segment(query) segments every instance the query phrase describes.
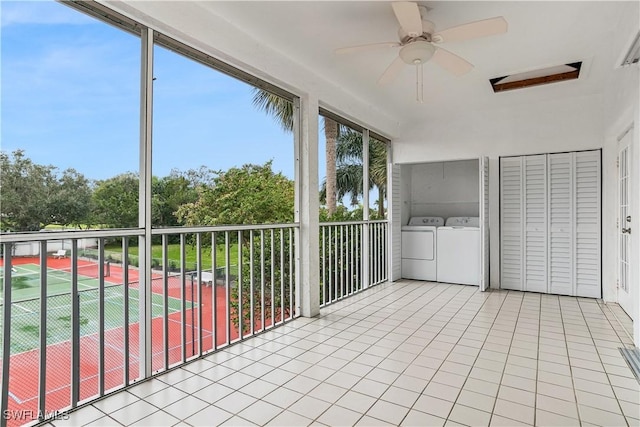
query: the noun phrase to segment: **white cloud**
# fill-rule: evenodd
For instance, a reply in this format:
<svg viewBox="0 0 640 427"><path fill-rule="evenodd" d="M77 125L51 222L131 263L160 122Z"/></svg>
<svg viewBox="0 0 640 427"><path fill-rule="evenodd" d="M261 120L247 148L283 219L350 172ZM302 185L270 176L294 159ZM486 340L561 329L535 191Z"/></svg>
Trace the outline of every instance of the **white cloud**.
<svg viewBox="0 0 640 427"><path fill-rule="evenodd" d="M72 25L82 25L95 23L95 20L62 4L52 1L44 1L40 0L36 1L6 1L2 0L0 3L0 26L5 27L12 25L37 24L46 25L57 25L61 24Z"/></svg>

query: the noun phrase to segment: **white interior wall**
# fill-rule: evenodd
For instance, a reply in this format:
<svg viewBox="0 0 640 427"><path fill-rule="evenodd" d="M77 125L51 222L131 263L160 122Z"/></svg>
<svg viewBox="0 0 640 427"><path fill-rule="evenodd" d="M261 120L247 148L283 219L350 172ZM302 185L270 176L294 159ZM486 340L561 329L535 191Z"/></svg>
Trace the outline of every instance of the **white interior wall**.
<svg viewBox="0 0 640 427"><path fill-rule="evenodd" d="M407 213L402 217L407 219L412 216L439 216L445 219L454 216L479 216L479 163L477 159L445 162L422 163L402 166L406 173L402 175L408 182L409 190L407 199L403 199L403 210Z"/></svg>

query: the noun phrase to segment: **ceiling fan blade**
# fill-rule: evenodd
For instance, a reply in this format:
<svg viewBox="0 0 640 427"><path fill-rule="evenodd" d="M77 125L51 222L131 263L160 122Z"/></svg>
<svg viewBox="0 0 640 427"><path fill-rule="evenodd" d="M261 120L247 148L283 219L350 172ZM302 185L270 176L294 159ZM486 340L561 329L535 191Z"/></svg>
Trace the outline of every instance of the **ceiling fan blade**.
<svg viewBox="0 0 640 427"><path fill-rule="evenodd" d="M508 31L508 23L502 16L483 20L461 25L440 31L433 35L435 42L456 42L504 33Z"/></svg>
<svg viewBox="0 0 640 427"><path fill-rule="evenodd" d="M448 71L457 76L459 76L467 73L473 69L473 65L459 56L454 54L449 51L442 48L438 47L431 59L433 61Z"/></svg>
<svg viewBox="0 0 640 427"><path fill-rule="evenodd" d="M355 46L340 48L334 51L335 54L346 54L359 52L373 50L380 48L393 47L397 47L401 45L397 42L383 42L379 43L375 43Z"/></svg>
<svg viewBox="0 0 640 427"><path fill-rule="evenodd" d="M389 83L396 78L406 63L398 56L389 66L381 76L378 81L378 85L384 85Z"/></svg>
<svg viewBox="0 0 640 427"><path fill-rule="evenodd" d="M393 2L392 7L398 21L405 32L411 37L416 37L422 35L423 31L422 20L419 9L417 4L413 2Z"/></svg>

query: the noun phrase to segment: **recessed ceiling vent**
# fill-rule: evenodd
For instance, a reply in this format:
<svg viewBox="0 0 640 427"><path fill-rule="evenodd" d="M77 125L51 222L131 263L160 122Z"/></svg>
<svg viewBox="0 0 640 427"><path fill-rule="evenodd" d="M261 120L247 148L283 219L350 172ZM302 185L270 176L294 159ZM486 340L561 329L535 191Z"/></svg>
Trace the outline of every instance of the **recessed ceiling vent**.
<svg viewBox="0 0 640 427"><path fill-rule="evenodd" d="M625 66L638 63L640 60L640 30L635 38L634 42L631 45L627 53L619 66Z"/></svg>
<svg viewBox="0 0 640 427"><path fill-rule="evenodd" d="M494 92L499 92L530 87L535 86L548 84L556 82L577 79L579 78L582 62L576 62L567 64L510 75L489 79Z"/></svg>

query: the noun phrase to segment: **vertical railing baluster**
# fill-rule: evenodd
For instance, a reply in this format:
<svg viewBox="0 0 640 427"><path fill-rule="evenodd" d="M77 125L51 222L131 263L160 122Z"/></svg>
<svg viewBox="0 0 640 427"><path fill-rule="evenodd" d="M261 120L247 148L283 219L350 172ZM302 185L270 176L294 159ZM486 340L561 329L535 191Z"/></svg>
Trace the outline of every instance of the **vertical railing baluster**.
<svg viewBox="0 0 640 427"><path fill-rule="evenodd" d="M125 386L129 385L130 378L130 360L129 341L130 337L129 324L129 277L128 258L129 246L128 237L122 237L122 267L123 305L123 321L124 325L123 332L123 360L123 378Z"/></svg>
<svg viewBox="0 0 640 427"><path fill-rule="evenodd" d="M353 238L355 234L354 231L354 226L352 223L349 227L349 293L353 295Z"/></svg>
<svg viewBox="0 0 640 427"><path fill-rule="evenodd" d="M265 314L265 299L264 295L265 287L265 263L264 248L265 250L264 241L264 231L262 228L260 231L260 253L261 275L261 306L260 304L261 310L261 330L265 330L266 315Z"/></svg>
<svg viewBox="0 0 640 427"><path fill-rule="evenodd" d="M380 282L382 262L381 255L382 257L381 246L381 242L380 238L381 234L381 224L377 222L376 227L376 263L377 261L376 268L376 284Z"/></svg>
<svg viewBox="0 0 640 427"><path fill-rule="evenodd" d="M279 323L284 323L284 305L285 301L284 294L284 279L285 281L284 272L284 229L281 228L280 231L280 289L280 318L281 322Z"/></svg>
<svg viewBox="0 0 640 427"><path fill-rule="evenodd" d="M275 271L275 258L274 233L274 229L270 229L270 262L271 266L270 277L270 303L271 327L275 326L274 325L275 319L275 297L274 293Z"/></svg>
<svg viewBox="0 0 640 427"><path fill-rule="evenodd" d="M327 226L329 232L328 237L327 245L329 253L329 258L327 266L328 288L328 300L325 301L325 304L332 302L333 290L333 268L332 270L333 262L333 256L332 243L333 237L332 226Z"/></svg>
<svg viewBox="0 0 640 427"><path fill-rule="evenodd" d="M389 249L388 240L389 236L388 231L388 223L384 223L385 232L384 243L385 247L384 251L385 257L385 280L389 280L389 268L388 264L389 260L389 256L388 249Z"/></svg>
<svg viewBox="0 0 640 427"><path fill-rule="evenodd" d="M375 270L376 266L375 261L376 261L375 240L375 224L369 223L369 256L368 260L369 264L369 287L375 283Z"/></svg>
<svg viewBox="0 0 640 427"><path fill-rule="evenodd" d="M374 241L375 249L374 247L375 253L375 273L374 271L375 283L377 284L379 280L379 228L379 224L375 224L374 227Z"/></svg>
<svg viewBox="0 0 640 427"><path fill-rule="evenodd" d="M3 302L2 348L2 376L0 415L6 414L8 409L11 349L11 327L12 297L11 292L12 288L11 273L12 265L11 256L13 245L10 243L3 243L3 256L4 260L3 281L3 288L2 292ZM0 416L0 426L3 427L7 426L8 417Z"/></svg>
<svg viewBox="0 0 640 427"><path fill-rule="evenodd" d="M293 238L293 229L289 227L289 258L288 256L289 262L289 317L293 319L294 311L293 305L294 306L293 290L294 282L293 284L294 266Z"/></svg>
<svg viewBox="0 0 640 427"><path fill-rule="evenodd" d="M46 412L46 397L47 349L47 258L47 241L45 240L40 242L40 297L39 312L40 316L39 335L40 348L39 349L39 387L38 398L39 420L43 420ZM3 371L3 375L8 375L9 371Z"/></svg>
<svg viewBox="0 0 640 427"><path fill-rule="evenodd" d="M181 341L182 345L181 358L182 364L187 360L187 348L186 303L186 258L185 241L186 237L184 233L180 233L180 282L181 292L180 296L181 314Z"/></svg>
<svg viewBox="0 0 640 427"><path fill-rule="evenodd" d="M216 238L217 240L216 232L211 232L211 240L212 266L212 273L213 277L212 286L212 311L213 309L212 318L212 338L213 340L212 347L214 351L217 349L217 318L218 314L217 295L217 245Z"/></svg>
<svg viewBox="0 0 640 427"><path fill-rule="evenodd" d="M162 254L163 298L163 323L164 335L163 339L164 357L164 367L166 371L169 367L170 363L170 348L169 325L169 298L168 294L169 286L168 246L168 236L163 234L162 237Z"/></svg>
<svg viewBox="0 0 640 427"><path fill-rule="evenodd" d="M200 357L203 353L202 326L202 306L203 308L202 299L202 292L201 288L202 278L202 250L201 233L196 233L196 276L195 286L197 286L196 292L198 320L198 326L197 330L198 334L198 354ZM191 286L194 286L193 282Z"/></svg>
<svg viewBox="0 0 640 427"><path fill-rule="evenodd" d="M338 292L339 288L338 277L338 257L339 253L338 238L338 233L337 226L334 226L334 284L334 293L331 303L338 299Z"/></svg>
<svg viewBox="0 0 640 427"><path fill-rule="evenodd" d="M320 293L320 307L324 306L326 303L325 297L327 288L326 273L326 227L321 225L320 227L321 231L321 252L322 250L320 261L320 276L321 280Z"/></svg>
<svg viewBox="0 0 640 427"><path fill-rule="evenodd" d="M340 296L342 299L345 295L345 276L344 245L344 232L345 226L340 224L339 228L340 232L340 246L339 244L340 252L340 264L339 268L340 280Z"/></svg>
<svg viewBox="0 0 640 427"><path fill-rule="evenodd" d="M98 392L100 397L104 395L105 387L105 321L105 279L104 281L105 271L104 267L105 265L104 238L98 238L98 270L99 274L98 283L99 322L98 327L99 351L98 374Z"/></svg>
<svg viewBox="0 0 640 427"><path fill-rule="evenodd" d="M357 259L357 270L358 278L357 276L358 289L361 290L364 286L362 282L363 278L362 263L362 253L363 225L359 223L358 228L358 238L356 247Z"/></svg>
<svg viewBox="0 0 640 427"><path fill-rule="evenodd" d="M383 231L382 227L382 223L377 223L377 232L378 234L377 239L378 253L376 257L378 260L378 269L377 282L380 283L381 281L383 269L383 249L382 244L383 246L382 235Z"/></svg>
<svg viewBox="0 0 640 427"><path fill-rule="evenodd" d="M238 272L236 281L238 288L238 329L239 339L242 340L243 339L244 319L243 321L242 299L243 295L242 294L242 240L243 234L241 230L237 231L238 259L237 258L238 265Z"/></svg>
<svg viewBox="0 0 640 427"><path fill-rule="evenodd" d="M72 238L71 245L71 315L72 330L71 375L71 407L75 408L78 404L80 393L80 308L78 288L78 257L77 240Z"/></svg>
<svg viewBox="0 0 640 427"><path fill-rule="evenodd" d="M249 241L250 247L249 260L250 264L249 271L250 275L249 280L250 285L249 288L250 296L249 294L250 306L249 320L250 322L250 329L252 336L255 332L255 308L254 303L255 285L254 262L254 230L249 231L250 237Z"/></svg>
<svg viewBox="0 0 640 427"><path fill-rule="evenodd" d="M341 227L343 227L344 231L344 240L342 243L342 247L344 247L344 255L343 274L345 278L345 291L343 296L349 295L349 282L350 268L349 259L350 253L348 244L349 240L349 236L350 232L349 225L345 225Z"/></svg>
<svg viewBox="0 0 640 427"><path fill-rule="evenodd" d="M231 306L230 299L230 236L229 231L225 231L225 261L226 265L225 276L225 297L226 319L226 345L230 344L231 340L231 319L230 308Z"/></svg>

